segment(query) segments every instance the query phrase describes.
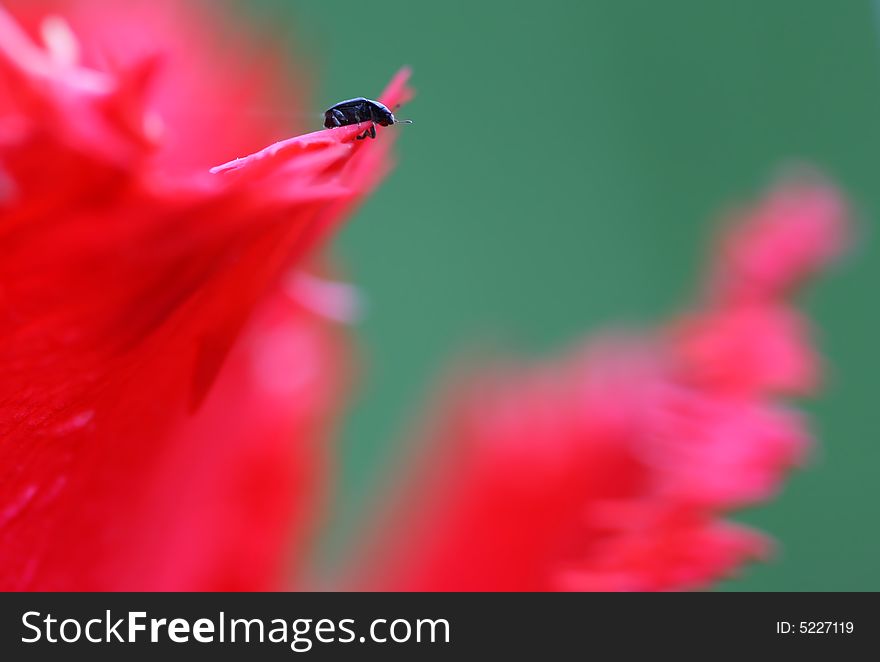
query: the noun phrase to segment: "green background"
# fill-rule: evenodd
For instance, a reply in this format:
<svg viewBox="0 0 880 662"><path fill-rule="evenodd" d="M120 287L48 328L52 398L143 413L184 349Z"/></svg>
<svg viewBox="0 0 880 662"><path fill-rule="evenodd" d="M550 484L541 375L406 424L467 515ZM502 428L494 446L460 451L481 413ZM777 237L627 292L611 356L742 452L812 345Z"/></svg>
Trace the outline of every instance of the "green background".
<svg viewBox="0 0 880 662"><path fill-rule="evenodd" d="M371 511L371 496L400 450L405 428L422 412L433 381L454 356L488 343L536 355L564 349L588 333L609 324L652 324L684 305L692 291L717 212L759 194L782 167L802 160L816 165L846 190L860 215L859 241L847 259L804 297L830 370L821 396L806 405L821 443L809 467L794 474L777 500L739 517L773 535L781 545L775 561L747 568L741 578L722 587L734 590L880 590L878 507L878 341L880 326L876 288L880 274L871 228L880 208L880 55L874 9L868 1L687 1L483 2L467 1L373 3L261 0L247 9L284 27L300 56L307 54L315 68L317 111L345 97L376 96L399 65L412 64L418 96L402 113L417 123L399 130L399 166L339 237L336 248L368 303L367 315L356 328L365 368L341 439L341 489L323 559L356 545L358 527Z"/></svg>

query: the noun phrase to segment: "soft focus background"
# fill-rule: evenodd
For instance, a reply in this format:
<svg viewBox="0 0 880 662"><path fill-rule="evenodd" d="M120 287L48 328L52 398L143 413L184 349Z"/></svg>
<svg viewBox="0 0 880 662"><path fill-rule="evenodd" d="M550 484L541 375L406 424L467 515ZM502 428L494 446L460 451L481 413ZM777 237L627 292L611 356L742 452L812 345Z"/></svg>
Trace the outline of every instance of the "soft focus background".
<svg viewBox="0 0 880 662"><path fill-rule="evenodd" d="M880 307L875 289L880 279L873 224L880 215L880 21L869 1L790 0L707 3L701 0L548 2L514 0L376 3L251 0L239 4L259 18L275 21L291 39L291 49L315 66L316 113L338 100L359 95L375 97L400 64L413 65L418 97L399 114L417 123L399 130L400 166L337 240L337 252L367 301L366 315L356 328L362 354L362 374L342 439L340 491L322 564L343 553L372 507L371 499L397 454L413 412L419 412L438 373L461 352L487 346L533 353L561 350L585 334L607 324L650 324L687 303L713 223L725 208L755 196L783 168L803 161L819 167L848 193L861 217L858 242L846 261L807 293L806 308L817 324L818 343L830 366L821 398L807 406L821 444L810 466L794 475L777 501L739 516L774 536L781 546L773 563L753 566L722 588L737 590L879 590L880 419Z"/></svg>

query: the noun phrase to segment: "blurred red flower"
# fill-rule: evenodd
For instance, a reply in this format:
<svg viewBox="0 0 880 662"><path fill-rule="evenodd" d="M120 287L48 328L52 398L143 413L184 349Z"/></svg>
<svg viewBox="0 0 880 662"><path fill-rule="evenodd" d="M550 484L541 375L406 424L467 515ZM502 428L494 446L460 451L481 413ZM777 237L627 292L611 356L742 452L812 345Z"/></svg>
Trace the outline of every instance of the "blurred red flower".
<svg viewBox="0 0 880 662"><path fill-rule="evenodd" d="M290 129L268 120L240 122L237 115L250 108L308 108L307 102L285 96L279 56L228 26L208 4L161 2L101 3L48 1L16 5L16 20L0 8L0 374L0 588L18 590L174 590L275 589L300 584L284 572L309 548L328 480L326 439L339 411L347 367L344 332L333 325L341 303L316 275L318 246L388 171L393 132L356 142L359 126L320 131L275 143ZM729 510L770 497L808 445L802 421L777 398L813 390L819 370L806 326L787 298L793 286L835 254L845 238L842 202L827 186L798 184L782 187L724 233L701 304L659 332L603 338L553 362L499 367L466 377L442 406L429 435L435 442L418 467L403 470L411 481L375 534L375 555L364 561L356 586L384 589L680 589L704 585L768 550L763 536L723 521ZM390 107L409 99L404 70L380 98Z"/></svg>
<svg viewBox="0 0 880 662"><path fill-rule="evenodd" d="M720 251L713 257L708 294L700 305L659 332L603 337L555 360L530 364L511 362L453 380L426 434L431 442L409 486L394 496L375 540L373 557L361 570L357 586L402 590L657 590L700 588L736 570L745 560L767 555L770 543L758 533L723 520L730 510L769 498L776 492L788 469L803 459L809 438L801 417L778 401L779 396L811 391L818 371L805 323L787 300L791 285L826 262L841 246L845 230L843 204L830 186L795 182L780 187L723 233Z"/></svg>

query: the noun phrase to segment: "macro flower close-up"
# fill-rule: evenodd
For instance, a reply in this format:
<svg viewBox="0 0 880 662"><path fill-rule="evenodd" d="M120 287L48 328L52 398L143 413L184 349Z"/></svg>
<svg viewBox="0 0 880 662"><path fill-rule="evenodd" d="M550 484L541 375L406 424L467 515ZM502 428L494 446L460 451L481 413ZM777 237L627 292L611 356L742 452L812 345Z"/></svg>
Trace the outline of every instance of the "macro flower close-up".
<svg viewBox="0 0 880 662"><path fill-rule="evenodd" d="M8 13L2 13L3 114L3 292L4 326L2 420L3 486L3 586L8 589L265 589L278 586L289 546L304 545L324 477L322 437L339 397L342 351L331 321L308 306L296 284L314 278L313 250L377 182L386 167L389 138L370 146L355 141L356 126L284 140L210 172L205 168L178 169L177 156L163 151L161 130L187 136L192 119L163 128L164 116L148 102L152 58L100 69L72 57L78 49L73 24L52 13L38 23L45 43L36 42ZM149 27L180 19L201 27L209 17L189 16L185 5L144 4ZM228 151L259 146L272 133L257 129L252 136L230 135ZM400 74L383 97L390 105L405 100L405 73ZM87 24L98 33L129 21L127 12ZM232 93L218 82L217 99L206 89L198 101L210 107ZM213 152L224 132L221 124L204 140ZM185 71L185 77L199 78L208 72ZM190 151L203 145L188 137ZM184 65L198 66L200 54Z"/></svg>
<svg viewBox="0 0 880 662"><path fill-rule="evenodd" d="M830 528L811 530L810 515L832 493L857 502L854 476L872 464L846 447L858 395L860 352L875 320L838 302L843 289L824 273L870 240L856 230L866 188L840 152L811 151L794 128L750 166L708 112L692 127L665 96L647 120L625 73L642 70L610 40L589 46L609 55L569 81L551 65L573 44L558 17L536 17L529 34L544 44L539 75L518 51L502 64L467 27L456 54L436 58L409 16L397 16L371 49L332 11L271 3L79 0L0 1L0 588L7 591L685 591L731 587L758 567L751 589L798 588L786 568L825 588L817 569ZM579 17L619 30L626 17L602 2ZM355 104L322 129L322 110L346 98ZM547 108L504 87L520 75ZM706 83L705 110L724 108L728 97ZM674 137L694 159L665 166ZM759 176L793 157L798 161L765 185ZM506 15L497 19L514 31L527 25ZM443 15L431 29L449 30L454 18ZM850 583L870 570L855 560ZM741 65L724 59L734 82Z"/></svg>

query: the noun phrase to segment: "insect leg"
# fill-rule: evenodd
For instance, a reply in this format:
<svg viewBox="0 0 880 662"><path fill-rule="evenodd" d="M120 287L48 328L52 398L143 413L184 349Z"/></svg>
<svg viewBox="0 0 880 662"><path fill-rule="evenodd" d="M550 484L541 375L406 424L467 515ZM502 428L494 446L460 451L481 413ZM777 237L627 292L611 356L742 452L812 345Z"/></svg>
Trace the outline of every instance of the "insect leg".
<svg viewBox="0 0 880 662"><path fill-rule="evenodd" d="M345 121L346 119L344 114L340 110L336 109L332 111L332 118L334 122L337 127L345 125Z"/></svg>
<svg viewBox="0 0 880 662"><path fill-rule="evenodd" d="M375 139L376 135L375 125L371 124L369 131L369 132L371 139Z"/></svg>

